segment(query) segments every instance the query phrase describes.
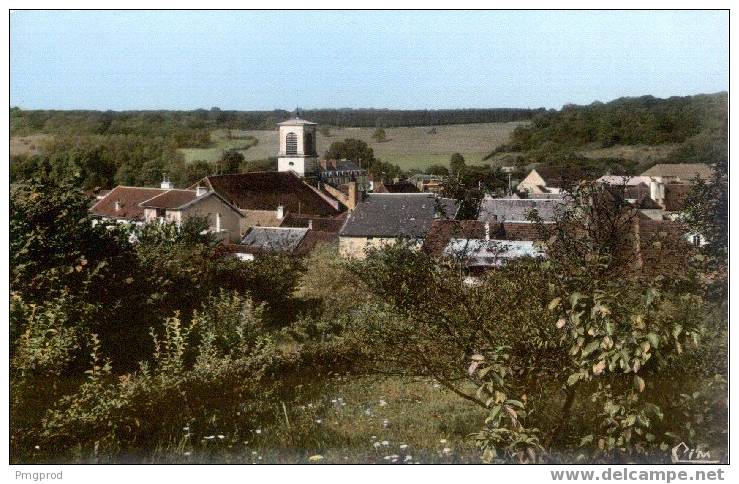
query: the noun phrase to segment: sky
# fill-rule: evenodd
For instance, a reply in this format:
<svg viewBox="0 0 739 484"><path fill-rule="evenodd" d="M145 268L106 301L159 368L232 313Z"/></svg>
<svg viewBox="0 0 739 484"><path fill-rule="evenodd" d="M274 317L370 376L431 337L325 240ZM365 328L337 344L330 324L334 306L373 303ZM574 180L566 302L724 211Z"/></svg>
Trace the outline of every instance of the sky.
<svg viewBox="0 0 739 484"><path fill-rule="evenodd" d="M487 11L483 12L409 11L17 11L11 13L10 40L11 105L29 109L190 109L218 107L222 109L254 110L362 107L405 109L528 107L558 108L567 103L581 104L649 94L664 97L728 90L728 11Z"/></svg>

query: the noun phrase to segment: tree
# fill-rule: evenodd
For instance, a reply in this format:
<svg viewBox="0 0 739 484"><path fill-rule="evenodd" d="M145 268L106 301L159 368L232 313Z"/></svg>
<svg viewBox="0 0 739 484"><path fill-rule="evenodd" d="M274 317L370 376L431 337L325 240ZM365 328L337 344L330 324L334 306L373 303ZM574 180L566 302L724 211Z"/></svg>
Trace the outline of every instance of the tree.
<svg viewBox="0 0 739 484"><path fill-rule="evenodd" d="M466 166L464 157L459 153L455 153L451 156L450 163L450 170L451 174L456 175L462 172Z"/></svg>
<svg viewBox="0 0 739 484"><path fill-rule="evenodd" d="M441 165L430 165L426 170L426 174L431 175L443 176L447 176L449 175L449 171L445 166Z"/></svg>
<svg viewBox="0 0 739 484"><path fill-rule="evenodd" d="M331 135L330 128L327 126L322 126L319 130L320 134L325 137L331 137Z"/></svg>
<svg viewBox="0 0 739 484"><path fill-rule="evenodd" d="M386 141L386 133L383 127L377 127L372 136L373 140L374 139L379 143Z"/></svg>
<svg viewBox="0 0 739 484"><path fill-rule="evenodd" d="M356 162L363 168L370 166L375 160L374 152L365 141L354 139L345 139L342 141L336 141L332 143L325 155L325 159L336 159L334 160L347 159Z"/></svg>
<svg viewBox="0 0 739 484"><path fill-rule="evenodd" d="M717 290L716 295L719 300L724 300L726 296L728 272L728 251L729 241L728 237L729 209L728 201L729 193L728 166L727 160L723 159L713 166L711 180L698 180L688 197L684 212L684 221L691 231L701 235L707 243L701 249L702 254L706 257L706 267L712 273L713 287Z"/></svg>
<svg viewBox="0 0 739 484"><path fill-rule="evenodd" d="M243 154L236 150L226 150L216 164L217 174L229 174L238 173L241 166L245 159Z"/></svg>

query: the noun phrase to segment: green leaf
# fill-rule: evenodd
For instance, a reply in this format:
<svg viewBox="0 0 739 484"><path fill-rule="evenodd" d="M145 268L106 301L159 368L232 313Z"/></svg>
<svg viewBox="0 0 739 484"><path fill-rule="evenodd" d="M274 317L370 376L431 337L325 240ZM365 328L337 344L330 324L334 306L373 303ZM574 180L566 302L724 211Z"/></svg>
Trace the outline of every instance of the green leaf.
<svg viewBox="0 0 739 484"><path fill-rule="evenodd" d="M659 344L659 337L656 333L650 333L646 336L652 347L657 348Z"/></svg>
<svg viewBox="0 0 739 484"><path fill-rule="evenodd" d="M575 373L571 375L570 375L567 380L567 385L570 386L574 385L576 383L581 379L582 375L579 373Z"/></svg>
<svg viewBox="0 0 739 484"><path fill-rule="evenodd" d="M600 346L600 342L598 341L593 341L586 345L585 347L582 351L582 357L586 357Z"/></svg>
<svg viewBox="0 0 739 484"><path fill-rule="evenodd" d="M593 441L594 440L594 436L591 434L583 437L582 438L580 442L580 447L581 447L587 444L591 444Z"/></svg>
<svg viewBox="0 0 739 484"><path fill-rule="evenodd" d="M551 311L553 311L560 303L561 302L561 298L558 297L549 302L548 309Z"/></svg>
<svg viewBox="0 0 739 484"><path fill-rule="evenodd" d="M639 392L643 392L645 388L645 383L643 379L639 376L638 375L634 375L634 385L635 389Z"/></svg>

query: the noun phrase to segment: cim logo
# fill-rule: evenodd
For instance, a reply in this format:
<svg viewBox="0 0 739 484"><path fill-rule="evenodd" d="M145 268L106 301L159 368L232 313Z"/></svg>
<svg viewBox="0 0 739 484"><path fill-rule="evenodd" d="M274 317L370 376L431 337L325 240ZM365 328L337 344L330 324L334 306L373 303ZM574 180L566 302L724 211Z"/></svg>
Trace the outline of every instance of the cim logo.
<svg viewBox="0 0 739 484"><path fill-rule="evenodd" d="M673 463L696 464L718 464L719 460L711 460L710 451L703 451L697 448L692 450L688 445L682 442L671 449L671 459Z"/></svg>

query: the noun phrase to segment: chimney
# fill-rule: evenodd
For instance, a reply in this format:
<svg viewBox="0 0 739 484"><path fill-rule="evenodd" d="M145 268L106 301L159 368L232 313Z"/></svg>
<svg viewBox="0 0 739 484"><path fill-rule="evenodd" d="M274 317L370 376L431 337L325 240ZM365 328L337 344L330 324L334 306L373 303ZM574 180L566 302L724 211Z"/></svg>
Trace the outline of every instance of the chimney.
<svg viewBox="0 0 739 484"><path fill-rule="evenodd" d="M309 219L308 224L308 229L311 230L313 229L313 223L312 219Z"/></svg>
<svg viewBox="0 0 739 484"><path fill-rule="evenodd" d="M203 187L199 185L196 188L196 197L200 197L205 195L208 191L206 187Z"/></svg>
<svg viewBox="0 0 739 484"><path fill-rule="evenodd" d="M490 224L489 222L485 222L484 226L485 232L485 240L488 241L490 240Z"/></svg>
<svg viewBox="0 0 739 484"><path fill-rule="evenodd" d="M664 206L664 184L657 180L652 178L650 182L650 198L659 204L659 205Z"/></svg>
<svg viewBox="0 0 739 484"><path fill-rule="evenodd" d="M357 182L349 182L347 186L348 190L347 202L346 204L349 210L353 210L359 202L359 193L357 187Z"/></svg>
<svg viewBox="0 0 739 484"><path fill-rule="evenodd" d="M160 187L163 189L173 189L174 187L173 183L169 180L165 173L164 175Z"/></svg>
<svg viewBox="0 0 739 484"><path fill-rule="evenodd" d="M115 210L116 212L120 211L121 207L121 203L120 200L116 200L115 203Z"/></svg>
<svg viewBox="0 0 739 484"><path fill-rule="evenodd" d="M276 215L278 220L282 220L284 217L284 206L282 205L278 205L276 212Z"/></svg>

